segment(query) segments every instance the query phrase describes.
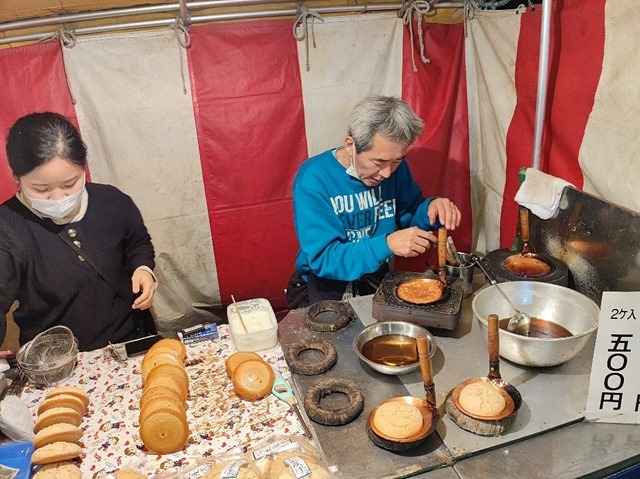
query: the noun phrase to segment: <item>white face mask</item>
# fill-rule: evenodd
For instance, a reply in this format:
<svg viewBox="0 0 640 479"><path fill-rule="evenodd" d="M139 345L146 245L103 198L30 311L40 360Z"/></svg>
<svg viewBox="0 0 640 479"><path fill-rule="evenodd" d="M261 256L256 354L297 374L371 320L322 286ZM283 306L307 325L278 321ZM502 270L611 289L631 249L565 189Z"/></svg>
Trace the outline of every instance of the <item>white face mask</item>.
<svg viewBox="0 0 640 479"><path fill-rule="evenodd" d="M350 163L350 164L346 169L346 173L351 176L357 179L360 179L357 173L355 165L355 155L356 153L355 142L353 142L351 147L352 153L349 157Z"/></svg>
<svg viewBox="0 0 640 479"><path fill-rule="evenodd" d="M78 205L81 199L81 195L85 189L86 177L83 180L83 187L78 191L59 200L39 199L29 197L23 189L25 196L30 200L32 208L44 216L57 219L62 219L72 212Z"/></svg>

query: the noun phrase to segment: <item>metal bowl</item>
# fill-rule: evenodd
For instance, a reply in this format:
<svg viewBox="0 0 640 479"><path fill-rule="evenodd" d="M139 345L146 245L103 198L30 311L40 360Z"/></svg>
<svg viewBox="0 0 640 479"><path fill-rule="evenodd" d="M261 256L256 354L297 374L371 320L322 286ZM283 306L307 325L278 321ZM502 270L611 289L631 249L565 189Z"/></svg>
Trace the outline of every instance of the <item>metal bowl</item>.
<svg viewBox="0 0 640 479"><path fill-rule="evenodd" d="M585 345L593 333L597 330L599 321L599 308L596 303L584 295L567 287L549 283L526 281L512 281L498 284L504 293L519 310L531 316L556 323L570 331L573 336L562 338L539 338L522 336L502 329L499 330L500 356L520 365L536 367L544 367L562 364L575 356ZM501 295L496 286L492 285L480 290L472 300L472 310L486 338L488 325L487 320L489 314L496 314L502 319L512 316L515 312Z"/></svg>
<svg viewBox="0 0 640 479"><path fill-rule="evenodd" d="M409 373L419 368L419 362L398 366L383 364L372 361L363 355L362 350L363 346L370 340L380 336L394 334L408 336L415 339L421 334L425 334L428 338L430 357L432 358L436 352L437 346L436 341L432 334L424 328L412 323L401 321L387 321L372 324L366 327L356 335L353 341L353 348L358 357L372 368L379 372L389 375L400 375Z"/></svg>

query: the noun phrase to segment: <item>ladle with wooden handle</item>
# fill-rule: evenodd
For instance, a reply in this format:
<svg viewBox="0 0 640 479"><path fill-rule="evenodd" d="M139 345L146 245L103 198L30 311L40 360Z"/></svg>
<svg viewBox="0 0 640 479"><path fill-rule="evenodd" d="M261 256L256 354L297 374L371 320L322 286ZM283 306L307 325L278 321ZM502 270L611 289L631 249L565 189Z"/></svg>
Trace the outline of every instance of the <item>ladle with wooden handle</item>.
<svg viewBox="0 0 640 479"><path fill-rule="evenodd" d="M493 276L483 264L481 259L476 255L472 253L471 259L483 272L491 285L495 286L495 287L500 294L507 302L516 313L516 314L510 317L507 326L507 330L523 336L528 336L530 330L531 318L528 314L524 313L518 309L500 287Z"/></svg>

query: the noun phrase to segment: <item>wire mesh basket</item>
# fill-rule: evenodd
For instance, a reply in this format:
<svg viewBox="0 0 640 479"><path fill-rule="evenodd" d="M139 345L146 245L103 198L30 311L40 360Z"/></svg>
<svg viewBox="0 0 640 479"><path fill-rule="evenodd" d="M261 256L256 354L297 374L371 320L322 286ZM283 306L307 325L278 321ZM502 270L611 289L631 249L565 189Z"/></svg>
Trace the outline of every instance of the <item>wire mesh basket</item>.
<svg viewBox="0 0 640 479"><path fill-rule="evenodd" d="M78 351L78 342L70 329L64 326L56 326L39 334L32 340L25 344L18 350L16 358L21 371L34 383L40 385L53 384L70 376L75 369Z"/></svg>

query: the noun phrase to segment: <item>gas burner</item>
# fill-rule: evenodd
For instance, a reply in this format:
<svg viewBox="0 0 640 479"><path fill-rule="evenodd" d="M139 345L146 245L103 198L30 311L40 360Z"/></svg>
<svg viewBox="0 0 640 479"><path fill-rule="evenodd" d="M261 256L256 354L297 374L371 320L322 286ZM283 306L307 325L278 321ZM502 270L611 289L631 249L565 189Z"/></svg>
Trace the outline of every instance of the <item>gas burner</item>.
<svg viewBox="0 0 640 479"><path fill-rule="evenodd" d="M448 295L442 300L434 303L421 305L406 302L398 298L396 291L398 286L408 280L420 278L431 278L438 279L437 275L431 272L420 273L414 272L391 271L386 274L373 298L372 317L379 321L400 320L411 322L426 327L440 328L452 330L456 328L459 321L463 296L463 278L447 278L448 288Z"/></svg>

